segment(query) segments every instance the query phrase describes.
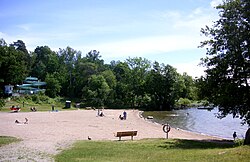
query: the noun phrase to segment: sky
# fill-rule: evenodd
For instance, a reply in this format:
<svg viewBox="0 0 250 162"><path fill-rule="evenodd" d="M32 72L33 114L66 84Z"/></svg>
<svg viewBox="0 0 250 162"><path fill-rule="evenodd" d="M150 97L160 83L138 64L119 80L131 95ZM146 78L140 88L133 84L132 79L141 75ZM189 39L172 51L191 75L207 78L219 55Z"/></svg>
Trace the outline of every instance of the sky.
<svg viewBox="0 0 250 162"><path fill-rule="evenodd" d="M156 61L166 65L168 64L176 68L179 73L185 72L189 75L195 77L199 77L204 74L204 67L198 66L201 58L206 57L206 50L198 47L201 41L208 39L201 35L200 30L207 25L211 26L215 21L219 19L218 12L215 8L222 0L123 0L41 0L0 0L0 38L2 38L9 44L21 39L25 44L28 50L33 51L38 46L47 46L56 51L66 48L68 46L78 51L81 51L84 57L90 50L95 50L100 51L101 58L108 64L113 60L118 61L124 61L129 58L140 57L148 59L152 62Z"/></svg>

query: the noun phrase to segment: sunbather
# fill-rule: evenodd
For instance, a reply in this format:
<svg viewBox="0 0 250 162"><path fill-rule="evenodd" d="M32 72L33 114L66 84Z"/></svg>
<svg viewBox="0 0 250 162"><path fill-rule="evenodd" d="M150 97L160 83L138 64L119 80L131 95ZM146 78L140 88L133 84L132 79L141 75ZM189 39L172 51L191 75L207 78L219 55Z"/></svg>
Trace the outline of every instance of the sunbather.
<svg viewBox="0 0 250 162"><path fill-rule="evenodd" d="M15 120L15 123L21 123L17 120Z"/></svg>
<svg viewBox="0 0 250 162"><path fill-rule="evenodd" d="M26 117L25 120L24 124L28 124L28 119Z"/></svg>

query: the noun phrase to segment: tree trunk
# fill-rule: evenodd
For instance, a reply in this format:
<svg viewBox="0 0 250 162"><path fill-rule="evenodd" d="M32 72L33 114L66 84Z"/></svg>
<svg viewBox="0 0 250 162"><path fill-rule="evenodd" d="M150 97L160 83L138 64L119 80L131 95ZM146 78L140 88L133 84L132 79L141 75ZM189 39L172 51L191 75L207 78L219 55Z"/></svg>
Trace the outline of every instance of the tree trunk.
<svg viewBox="0 0 250 162"><path fill-rule="evenodd" d="M250 129L249 127L245 135L244 145L250 145Z"/></svg>

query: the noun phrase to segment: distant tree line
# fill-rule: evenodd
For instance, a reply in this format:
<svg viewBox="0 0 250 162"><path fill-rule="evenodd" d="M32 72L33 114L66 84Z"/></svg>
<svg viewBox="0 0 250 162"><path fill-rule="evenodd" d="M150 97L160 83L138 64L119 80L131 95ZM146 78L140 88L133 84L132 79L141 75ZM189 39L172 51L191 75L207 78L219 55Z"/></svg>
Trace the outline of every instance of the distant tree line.
<svg viewBox="0 0 250 162"><path fill-rule="evenodd" d="M53 98L57 96L62 96L70 98L77 98L88 106L100 107L104 106L116 108L126 108L130 107L137 108L142 107L155 110L171 110L179 98L197 99L197 89L191 76L188 76L186 73L182 74L177 73L176 69L170 65L161 64L156 61L152 63L147 59L139 57L129 58L125 62L117 61L113 61L109 64L104 64L99 51L93 50L87 53L84 57L81 52L68 47L55 52L51 50L48 46L38 46L33 52L29 52L26 48L25 44L22 40L18 40L12 44L7 45L3 38L0 41L0 82L2 86L10 84L14 85L21 84L25 77L30 76L36 77L43 81L47 82L46 95Z"/></svg>

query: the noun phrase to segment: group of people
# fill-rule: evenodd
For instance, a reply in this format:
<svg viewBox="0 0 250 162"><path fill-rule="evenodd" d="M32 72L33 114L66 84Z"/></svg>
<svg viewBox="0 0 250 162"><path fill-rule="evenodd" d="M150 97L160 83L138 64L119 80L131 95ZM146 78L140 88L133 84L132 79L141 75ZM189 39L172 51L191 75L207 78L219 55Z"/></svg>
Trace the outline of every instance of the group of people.
<svg viewBox="0 0 250 162"><path fill-rule="evenodd" d="M119 115L119 119L122 120L126 120L127 118L127 112L125 110L123 113L123 117L122 115Z"/></svg>
<svg viewBox="0 0 250 162"><path fill-rule="evenodd" d="M124 110L123 115L119 115L119 119L122 120L126 120L127 118L127 112L125 111ZM104 114L102 110L98 109L97 112L97 116L102 117L104 117Z"/></svg>
<svg viewBox="0 0 250 162"><path fill-rule="evenodd" d="M25 123L24 121L23 124L28 124L28 120L29 119L25 118ZM19 124L22 123L22 122L21 122L17 120L15 120L15 123Z"/></svg>

